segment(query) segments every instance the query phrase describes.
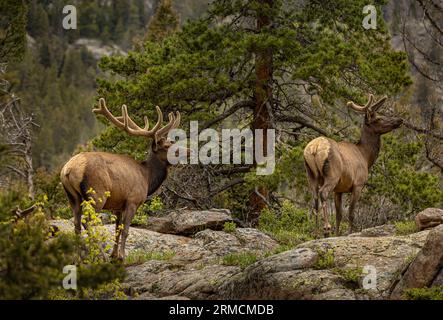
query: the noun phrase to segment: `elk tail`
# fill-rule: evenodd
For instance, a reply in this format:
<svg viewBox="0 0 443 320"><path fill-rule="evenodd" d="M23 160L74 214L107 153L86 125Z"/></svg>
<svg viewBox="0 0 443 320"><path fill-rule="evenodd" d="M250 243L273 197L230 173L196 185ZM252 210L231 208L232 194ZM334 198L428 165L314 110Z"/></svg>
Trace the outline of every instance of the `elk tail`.
<svg viewBox="0 0 443 320"><path fill-rule="evenodd" d="M305 165L306 169L310 175L311 175L315 178L317 178L319 176L319 172L317 168L316 160L314 155L308 152L306 152L304 153Z"/></svg>
<svg viewBox="0 0 443 320"><path fill-rule="evenodd" d="M310 142L306 147L304 151L305 166L309 173L311 173L314 178L317 178L326 174L327 169L330 150L331 146L329 141L325 137L320 137Z"/></svg>

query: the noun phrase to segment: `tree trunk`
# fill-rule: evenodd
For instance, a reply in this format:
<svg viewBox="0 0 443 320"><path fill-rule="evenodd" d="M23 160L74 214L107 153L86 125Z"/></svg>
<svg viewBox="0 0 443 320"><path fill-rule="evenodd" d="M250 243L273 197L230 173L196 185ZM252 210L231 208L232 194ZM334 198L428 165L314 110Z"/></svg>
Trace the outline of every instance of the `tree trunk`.
<svg viewBox="0 0 443 320"><path fill-rule="evenodd" d="M252 129L263 129L263 155L267 157L267 129L272 128L270 111L272 106L272 78L273 72L272 68L273 56L272 51L269 47L264 49L258 49L255 53L255 70L256 74L255 93L255 105L254 109ZM251 213L248 220L254 225L258 225L258 219L262 210L267 207L269 192L266 187L258 187L250 194L249 203L251 209ZM271 23L270 15L262 13L257 17L257 31L259 32L265 27L269 26ZM263 4L272 7L274 0L262 0Z"/></svg>
<svg viewBox="0 0 443 320"><path fill-rule="evenodd" d="M34 200L35 196L35 192L33 180L34 176L34 172L32 160L32 143L31 138L29 135L25 143L26 147L25 148L25 153L26 173L26 177L28 189L28 194L31 199Z"/></svg>

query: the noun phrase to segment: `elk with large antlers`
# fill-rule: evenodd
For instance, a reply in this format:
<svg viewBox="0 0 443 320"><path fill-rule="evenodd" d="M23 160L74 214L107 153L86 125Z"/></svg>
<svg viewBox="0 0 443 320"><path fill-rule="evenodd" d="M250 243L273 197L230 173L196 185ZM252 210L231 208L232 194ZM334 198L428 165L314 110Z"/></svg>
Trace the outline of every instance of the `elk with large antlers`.
<svg viewBox="0 0 443 320"><path fill-rule="evenodd" d="M319 137L309 142L304 151L305 166L307 173L309 185L313 195L313 210L317 221L320 199L324 222L324 233L327 237L332 229L329 223L327 200L329 195L333 190L336 212L336 220L335 231L338 236L342 217L342 193L351 193L351 200L349 208L349 218L350 232L354 231L354 212L355 206L360 197L362 189L368 178L368 173L378 156L381 143L381 135L389 132L401 126L402 120L398 118L388 117L377 114L377 110L385 103L386 96L373 103L373 96L369 94L369 100L365 106L360 106L350 101L346 105L358 113L364 114L364 121L361 131L361 137L359 142L355 144L348 142L338 142L325 137Z"/></svg>
<svg viewBox="0 0 443 320"><path fill-rule="evenodd" d="M73 157L65 164L61 171L61 181L67 194L74 215L75 233L81 233L81 204L83 200L87 200L92 197L96 211L104 209L111 210L116 216L116 239L111 258L123 260L125 253L125 245L129 230L129 226L139 206L144 203L148 196L155 192L166 178L169 165L167 156L168 150L174 142L167 139L169 131L178 127L180 123L180 113L169 113L169 123L162 128L163 117L160 108L156 107L158 119L153 128L149 130L149 123L147 117L144 118L145 126L141 129L128 115L126 104L122 106L122 116L118 117L113 116L106 106L105 101L102 97L99 101L99 108L93 109L94 113L105 116L112 124L131 135L153 139L149 158L141 163L128 156L103 152L84 152ZM95 191L91 194L87 193L90 189Z"/></svg>

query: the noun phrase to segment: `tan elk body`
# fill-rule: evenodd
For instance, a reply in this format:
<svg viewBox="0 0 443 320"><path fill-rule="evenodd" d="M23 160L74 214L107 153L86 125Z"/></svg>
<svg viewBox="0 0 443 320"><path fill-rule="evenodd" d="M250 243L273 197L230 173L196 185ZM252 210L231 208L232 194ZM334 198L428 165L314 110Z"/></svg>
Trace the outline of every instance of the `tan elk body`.
<svg viewBox="0 0 443 320"><path fill-rule="evenodd" d="M354 228L354 214L355 206L360 197L362 189L368 178L369 171L378 156L381 143L381 135L389 132L397 128L402 124L402 120L398 118L391 118L377 114L377 110L382 106L386 99L386 96L375 103L371 94L368 102L365 106L359 106L352 102L347 102L349 107L365 116L362 128L360 141L356 144L348 142L337 142L331 139L324 137L317 138L308 143L304 150L304 156L309 185L313 196L313 210L317 218L320 200L323 213L325 235L330 234L329 216L327 202L330 193L334 191L334 198L336 213L336 234L339 235L339 230L342 217L342 193L351 193L351 200L349 210L350 233Z"/></svg>
<svg viewBox="0 0 443 320"><path fill-rule="evenodd" d="M93 109L94 113L103 115L117 127L132 135L153 138L150 155L148 159L142 162L138 162L129 156L102 152L86 152L78 154L69 160L61 170L60 178L68 197L74 215L75 233L81 233L81 204L83 200L87 200L91 197L94 201L94 206L97 211L104 209L111 210L116 216L116 240L112 254L113 258L123 259L125 254L125 245L131 221L138 207L145 202L148 196L157 190L166 178L169 165L167 154L169 148L173 143L167 139L168 132L178 127L180 123L180 114L169 114L169 123L160 129L163 119L161 111L157 106L158 121L150 131L147 118L145 118L145 128L141 128L128 116L126 106L122 105L122 117L114 117L107 108L104 99L100 99L98 109ZM94 193L87 193L91 188ZM109 191L109 196L105 195Z"/></svg>

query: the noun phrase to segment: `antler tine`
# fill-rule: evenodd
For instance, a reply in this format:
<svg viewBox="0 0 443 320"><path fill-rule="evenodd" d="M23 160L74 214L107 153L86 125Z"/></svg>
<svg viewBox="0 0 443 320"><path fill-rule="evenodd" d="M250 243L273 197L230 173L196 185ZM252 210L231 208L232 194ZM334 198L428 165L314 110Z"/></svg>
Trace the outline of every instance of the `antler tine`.
<svg viewBox="0 0 443 320"><path fill-rule="evenodd" d="M349 101L347 104L347 106L358 112L363 113L364 113L369 109L371 108L373 100L373 95L371 94L369 94L369 98L367 103L363 106L358 105L353 102L354 101Z"/></svg>
<svg viewBox="0 0 443 320"><path fill-rule="evenodd" d="M158 114L158 120L154 127L150 130L154 133L156 133L159 129L163 121L163 115L159 106L156 106L157 116ZM149 123L145 121L145 123L148 127Z"/></svg>
<svg viewBox="0 0 443 320"><path fill-rule="evenodd" d="M172 129L175 129L179 127L181 120L181 115L179 111L176 111L176 119L172 127Z"/></svg>
<svg viewBox="0 0 443 320"><path fill-rule="evenodd" d="M130 118L128 114L126 105L122 105L122 111L124 122L125 127L124 129L130 134L137 136L141 136L150 137L155 135L161 125L163 121L163 117L161 111L161 110L157 105L156 108L158 119L156 125L150 130L148 130L149 126L149 122L147 117L145 115L144 119L145 125L144 129L143 129L136 125L132 119ZM131 124L135 125L137 127L135 128L131 128Z"/></svg>
<svg viewBox="0 0 443 320"><path fill-rule="evenodd" d="M370 109L372 112L376 112L385 102L387 100L387 96L386 95L384 96L371 106Z"/></svg>
<svg viewBox="0 0 443 320"><path fill-rule="evenodd" d="M128 125L133 129L144 130L138 126L129 116L128 119ZM124 117L122 116L118 116L120 117L116 117L116 119L123 123L124 123ZM146 126L146 120L148 119L145 119L145 129L149 128L147 127Z"/></svg>
<svg viewBox="0 0 443 320"><path fill-rule="evenodd" d="M122 105L122 116L118 117L113 116L111 112L107 108L106 103L104 98L99 98L99 108L92 109L94 113L103 115L112 123L117 127L124 130L128 133L135 136L140 136L149 137L154 136L163 122L163 118L161 110L157 105L156 108L158 119L156 125L149 131L149 122L147 117L144 117L145 127L142 129L129 117L126 105Z"/></svg>
<svg viewBox="0 0 443 320"><path fill-rule="evenodd" d="M94 108L92 111L97 114L100 114L104 116L112 123L119 128L123 129L124 128L124 124L117 118L112 115L112 114L108 109L104 98L100 98L99 101L99 108Z"/></svg>
<svg viewBox="0 0 443 320"><path fill-rule="evenodd" d="M169 121L167 125L166 125L162 128L156 132L156 137L158 138L165 135L166 134L170 131L176 120L176 119L173 113L172 112L168 114Z"/></svg>

